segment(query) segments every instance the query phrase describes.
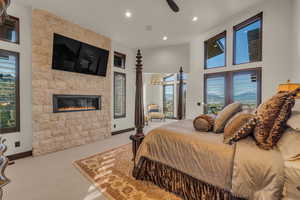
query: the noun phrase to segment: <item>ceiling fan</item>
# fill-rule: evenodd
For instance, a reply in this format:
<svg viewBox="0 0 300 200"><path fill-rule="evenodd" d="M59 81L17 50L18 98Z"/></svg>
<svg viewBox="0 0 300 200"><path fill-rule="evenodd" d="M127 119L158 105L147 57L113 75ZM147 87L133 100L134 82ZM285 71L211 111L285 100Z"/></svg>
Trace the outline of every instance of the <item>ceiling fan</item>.
<svg viewBox="0 0 300 200"><path fill-rule="evenodd" d="M166 0L170 8L175 12L179 12L179 10L180 10L178 6L175 2L174 0Z"/></svg>

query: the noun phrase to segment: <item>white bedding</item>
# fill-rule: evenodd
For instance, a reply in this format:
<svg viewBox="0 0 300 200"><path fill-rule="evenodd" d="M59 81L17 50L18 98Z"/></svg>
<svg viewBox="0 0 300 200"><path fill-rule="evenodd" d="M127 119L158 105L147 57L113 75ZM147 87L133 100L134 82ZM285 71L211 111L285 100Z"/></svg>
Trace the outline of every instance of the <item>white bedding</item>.
<svg viewBox="0 0 300 200"><path fill-rule="evenodd" d="M300 160L296 160L298 161L286 161L285 164L285 176L286 178L285 185L284 200L299 200L300 198L300 190L296 188L299 187L300 187Z"/></svg>

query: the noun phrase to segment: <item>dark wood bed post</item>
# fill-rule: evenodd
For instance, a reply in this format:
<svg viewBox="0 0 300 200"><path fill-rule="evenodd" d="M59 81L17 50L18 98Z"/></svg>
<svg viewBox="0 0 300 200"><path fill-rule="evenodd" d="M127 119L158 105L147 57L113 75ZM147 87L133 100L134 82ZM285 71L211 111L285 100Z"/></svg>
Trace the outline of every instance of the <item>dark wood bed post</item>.
<svg viewBox="0 0 300 200"><path fill-rule="evenodd" d="M180 120L184 119L183 118L183 83L184 85L183 78L183 69L184 68L180 67L179 76L179 86L178 101L177 115L177 119Z"/></svg>
<svg viewBox="0 0 300 200"><path fill-rule="evenodd" d="M144 138L145 137L143 132L144 124L144 111L143 92L143 82L142 65L143 67L142 61L142 57L141 52L142 51L138 50L136 58L136 86L135 105L135 121L136 133L135 135L131 135L130 138L132 141L132 145L133 159L135 159L137 151L140 145Z"/></svg>

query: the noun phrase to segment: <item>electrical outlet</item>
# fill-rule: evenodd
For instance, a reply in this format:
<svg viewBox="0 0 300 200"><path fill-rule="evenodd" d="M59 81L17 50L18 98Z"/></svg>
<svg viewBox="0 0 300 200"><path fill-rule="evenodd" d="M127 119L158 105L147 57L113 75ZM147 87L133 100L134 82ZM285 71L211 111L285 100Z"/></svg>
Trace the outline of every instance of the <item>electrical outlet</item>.
<svg viewBox="0 0 300 200"><path fill-rule="evenodd" d="M15 147L20 147L20 141L16 141L15 143Z"/></svg>

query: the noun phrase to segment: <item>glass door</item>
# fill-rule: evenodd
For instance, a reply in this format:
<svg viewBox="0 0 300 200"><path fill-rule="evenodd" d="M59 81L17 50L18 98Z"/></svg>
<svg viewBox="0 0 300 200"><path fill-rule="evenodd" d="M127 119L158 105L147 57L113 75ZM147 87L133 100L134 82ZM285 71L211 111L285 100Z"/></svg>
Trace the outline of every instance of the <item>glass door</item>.
<svg viewBox="0 0 300 200"><path fill-rule="evenodd" d="M174 118L174 86L173 84L171 85L163 85L163 111L167 119L168 118Z"/></svg>

